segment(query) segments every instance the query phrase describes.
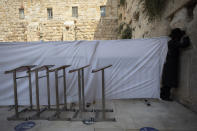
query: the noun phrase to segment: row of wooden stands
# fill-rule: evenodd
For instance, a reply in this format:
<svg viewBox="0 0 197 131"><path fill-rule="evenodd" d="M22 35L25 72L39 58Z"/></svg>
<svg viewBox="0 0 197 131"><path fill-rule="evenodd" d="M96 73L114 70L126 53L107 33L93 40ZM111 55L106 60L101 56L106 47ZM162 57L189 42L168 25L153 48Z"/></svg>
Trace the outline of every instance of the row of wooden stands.
<svg viewBox="0 0 197 131"><path fill-rule="evenodd" d="M54 68L54 65L46 65L40 66L30 65L28 66L22 66L5 72L6 74L11 73L13 73L14 95L14 101L15 115L8 117L8 120L60 120L75 121L79 121L84 119L82 114L83 114L87 112L91 112L95 114L94 117L94 121L115 121L115 118L107 118L106 116L106 112L113 112L113 110L111 109L106 109L105 90L105 85L104 70L112 66L112 65L107 66L97 69L92 70L92 74L101 71L102 73L102 108L100 109L86 109L85 102L84 70L90 66L91 65L88 65L78 68L69 71L69 73L73 73L77 72L78 78L78 109L68 108L67 98L67 94L66 69L70 67L72 65L65 65L60 67ZM19 111L18 97L17 88L17 79L25 79L23 78L28 78L29 84L29 103L30 105ZM47 106L41 106L40 103L39 83L39 79L43 79L41 78L46 78L47 87L46 88L48 104ZM54 106L51 105L51 101L50 82L50 72L55 74L55 87L56 105ZM36 104L35 109L32 103L32 91L31 74L33 73L35 74ZM61 106L59 98L59 79L60 79L63 78L63 94L64 98L63 107ZM41 115L41 114L46 111L51 111L55 113L53 115L45 116ZM69 113L73 113L73 115L68 117L61 117L63 112ZM17 75L18 71L19 72L26 72L27 76L17 77ZM25 112L26 113L30 112L32 113L33 111L33 115L28 116L24 117L25 116L21 114ZM39 72L41 72L44 71L47 73L45 75L39 76ZM60 76L57 74L61 71L62 71L62 75ZM102 113L102 117L99 117L99 113Z"/></svg>

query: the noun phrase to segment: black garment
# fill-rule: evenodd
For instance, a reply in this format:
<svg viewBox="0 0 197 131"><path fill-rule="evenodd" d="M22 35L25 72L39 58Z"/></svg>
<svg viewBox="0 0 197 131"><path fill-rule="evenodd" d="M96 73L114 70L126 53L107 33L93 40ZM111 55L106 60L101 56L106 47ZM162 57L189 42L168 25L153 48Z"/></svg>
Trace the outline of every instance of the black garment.
<svg viewBox="0 0 197 131"><path fill-rule="evenodd" d="M171 91L170 92L171 88L167 86L163 86L161 89L161 98L164 100L171 101L170 97Z"/></svg>
<svg viewBox="0 0 197 131"><path fill-rule="evenodd" d="M176 88L178 85L178 70L179 60L180 52L180 48L185 48L189 46L189 41L187 36L186 38L184 38L183 42L182 42L175 40L170 40L168 43L168 51L167 55L166 62L164 65L163 73L162 78L162 84L166 86L173 87L171 88Z"/></svg>
<svg viewBox="0 0 197 131"><path fill-rule="evenodd" d="M161 99L162 97L169 98L170 96L170 89L173 88L177 88L178 86L178 68L179 62L180 48L185 48L189 46L190 44L190 42L189 37L184 37L182 41L179 39L173 39L168 42L168 51L167 55L166 62L164 65L164 67L162 77L162 84L161 95Z"/></svg>

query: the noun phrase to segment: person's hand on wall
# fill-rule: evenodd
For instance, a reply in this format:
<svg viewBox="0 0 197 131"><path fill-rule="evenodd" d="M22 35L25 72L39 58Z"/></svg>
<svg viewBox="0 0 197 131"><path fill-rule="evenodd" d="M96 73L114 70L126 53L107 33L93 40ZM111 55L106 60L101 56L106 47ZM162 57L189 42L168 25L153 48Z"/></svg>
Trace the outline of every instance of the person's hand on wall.
<svg viewBox="0 0 197 131"><path fill-rule="evenodd" d="M181 48L186 48L190 46L191 42L189 37L188 36L184 36L183 38L182 36L181 43Z"/></svg>

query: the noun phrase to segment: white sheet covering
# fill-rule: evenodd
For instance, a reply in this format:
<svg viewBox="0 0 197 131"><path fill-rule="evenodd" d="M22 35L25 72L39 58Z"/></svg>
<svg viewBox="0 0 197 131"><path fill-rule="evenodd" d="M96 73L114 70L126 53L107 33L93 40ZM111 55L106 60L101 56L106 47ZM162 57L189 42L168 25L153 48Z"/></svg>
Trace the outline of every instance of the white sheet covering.
<svg viewBox="0 0 197 131"><path fill-rule="evenodd" d="M13 81L12 74L4 74L4 71L9 70L24 65L37 65L54 64L57 66L68 64L73 66L67 69L67 94L69 102L78 100L78 92L77 73L68 74L68 70L89 64L91 64L90 68L85 69L85 97L86 101L90 101L101 98L101 71L95 74L91 73L91 69L99 68L111 64L114 66L105 70L105 74L106 98L109 99L143 98L160 98L160 80L163 66L167 52L167 45L168 37L161 37L161 38L126 40L112 40L86 41L64 42L39 42L17 43L0 43L0 105L9 105L14 104L13 85ZM25 105L29 104L28 79L17 80L18 84L18 89L19 105ZM47 104L46 78L41 79L39 84L40 88L40 102L42 105ZM50 73L51 102L55 105L55 86L54 73ZM63 101L63 80L59 79L59 90L61 103ZM33 101L35 105L35 77L32 73ZM25 73L19 73L17 76L25 75ZM45 72L39 72L40 76Z"/></svg>

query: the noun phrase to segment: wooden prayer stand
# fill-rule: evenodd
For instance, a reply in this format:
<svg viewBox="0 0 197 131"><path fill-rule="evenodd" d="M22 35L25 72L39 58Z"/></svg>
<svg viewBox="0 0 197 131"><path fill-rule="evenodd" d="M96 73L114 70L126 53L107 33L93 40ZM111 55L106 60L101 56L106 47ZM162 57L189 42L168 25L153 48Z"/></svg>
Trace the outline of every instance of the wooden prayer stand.
<svg viewBox="0 0 197 131"><path fill-rule="evenodd" d="M113 110L111 109L106 109L106 105L104 104L106 104L105 95L105 81L104 70L112 66L113 65L108 65L110 66L107 66L97 69L92 70L92 73L95 73L101 71L102 73L102 109L97 109L93 111L96 112L95 120L94 120L95 122L100 121L115 121L115 118L106 118L106 112L113 112ZM98 118L98 113L101 112L102 112L102 118Z"/></svg>
<svg viewBox="0 0 197 131"><path fill-rule="evenodd" d="M67 94L66 79L66 68L70 67L72 65L65 65L54 69L52 69L48 72L54 72L55 74L55 80L56 96L56 110L55 108L56 113L51 117L50 116L49 120L70 120L70 118L60 118L60 115L61 111L70 111L67 107L67 96L66 92ZM58 79L60 78L63 77L64 93L64 108L62 109L60 109L59 96L59 90L58 83ZM61 70L63 71L63 75L62 76L58 76L58 71L59 71Z"/></svg>
<svg viewBox="0 0 197 131"><path fill-rule="evenodd" d="M78 95L79 109L77 110L76 111L72 119L70 120L82 120L82 118L76 119L77 115L82 112L92 112L92 110L89 110L85 109L85 103L84 88L84 69L90 66L91 65L87 65L76 69L70 70L69 73L78 72Z"/></svg>
<svg viewBox="0 0 197 131"><path fill-rule="evenodd" d="M51 109L50 98L50 84L48 83L50 83L49 79L50 81L49 76L49 69L55 65L44 65L33 69L32 71L31 69L31 72L35 72L35 76L36 88L36 111L37 113L33 116L28 119L34 120L43 119L49 119L45 117L40 117L40 114L47 110L47 109L49 110ZM40 98L39 91L39 79L43 78L46 77L47 79L47 90L48 104L47 108L41 109L40 108L40 101L39 96ZM42 76L39 76L39 72L41 72L42 71L46 71L46 75Z"/></svg>
<svg viewBox="0 0 197 131"><path fill-rule="evenodd" d="M15 107L14 105L15 109L15 115L7 118L9 119L7 120L27 120L27 118L22 117L21 118L19 114L26 111L31 111L33 110L32 99L32 91L31 76L31 72L30 72L33 67L35 67L35 65L30 65L26 66L21 66L17 68L7 71L5 71L5 74L12 73L13 73L13 77L14 91L14 99ZM18 104L18 100L17 85L17 79L21 79L23 78L29 78L29 93L30 107L28 108L26 108L21 111L18 110L19 105ZM27 76L17 77L17 72L24 72L26 71L28 75Z"/></svg>

